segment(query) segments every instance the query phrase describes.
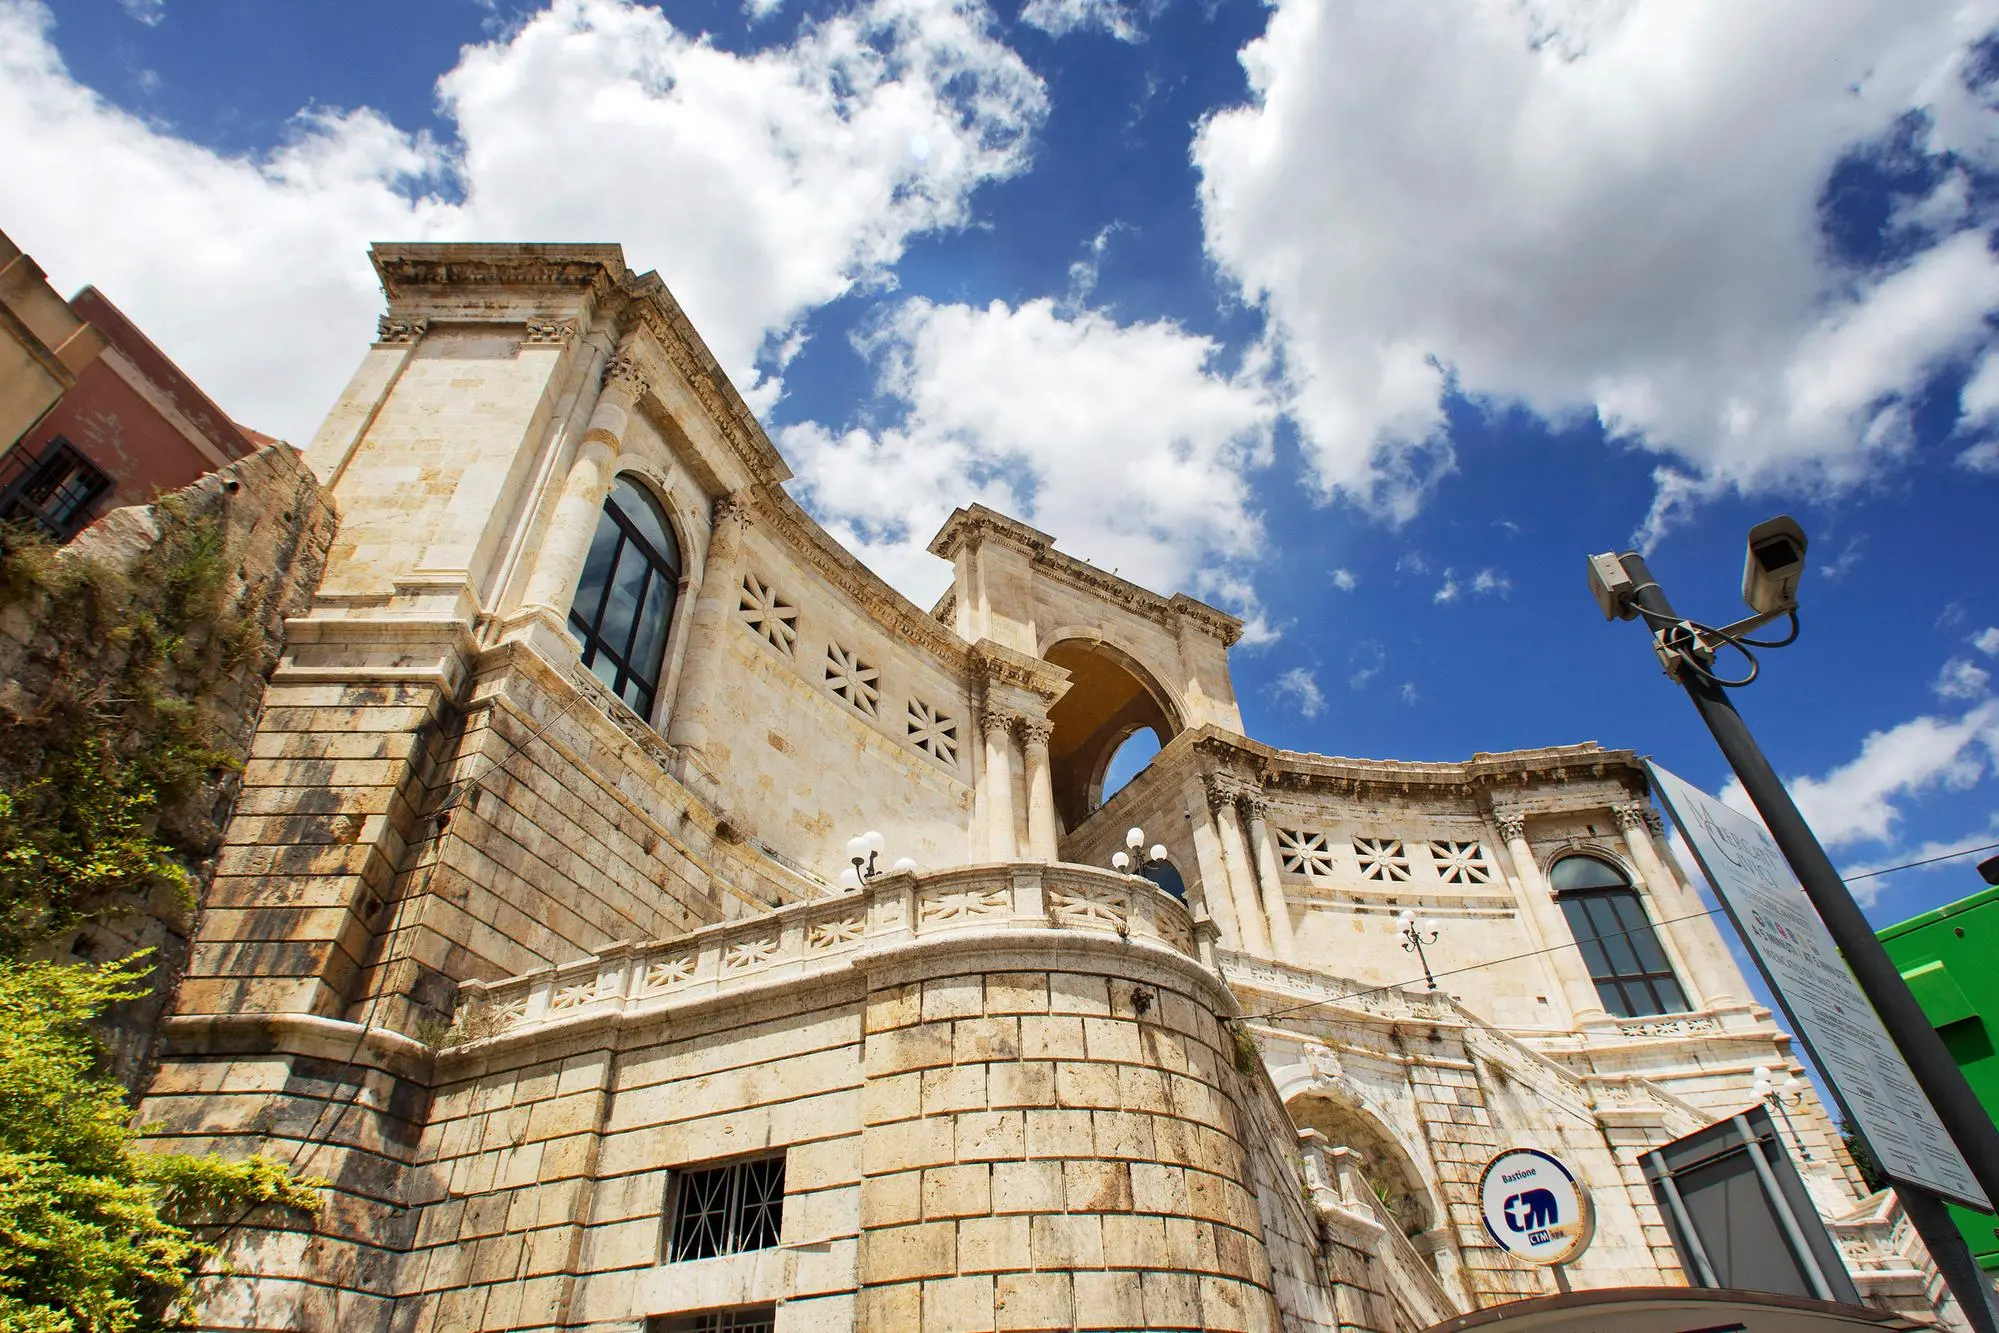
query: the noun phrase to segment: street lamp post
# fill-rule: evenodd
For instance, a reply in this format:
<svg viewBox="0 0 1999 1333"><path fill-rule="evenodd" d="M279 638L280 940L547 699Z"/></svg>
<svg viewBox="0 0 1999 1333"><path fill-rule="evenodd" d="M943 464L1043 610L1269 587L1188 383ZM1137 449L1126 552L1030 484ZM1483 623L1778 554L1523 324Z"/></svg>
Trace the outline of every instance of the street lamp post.
<svg viewBox="0 0 1999 1333"><path fill-rule="evenodd" d="M1439 989L1436 979L1430 968L1424 949L1425 944L1435 944L1440 936L1440 930L1435 920L1425 919L1419 923L1413 912L1406 910L1398 914L1399 934L1402 940L1402 949L1415 952L1423 969L1429 991L1435 992Z"/></svg>
<svg viewBox="0 0 1999 1333"><path fill-rule="evenodd" d="M1752 1087L1759 1100L1774 1106L1778 1111L1798 1150L1801 1161L1808 1162L1813 1160L1809 1148L1796 1128L1789 1109L1793 1106L1802 1106L1804 1098L1803 1083L1794 1075L1788 1075L1781 1086L1774 1084L1768 1067L1758 1066L1753 1072L1754 1081Z"/></svg>

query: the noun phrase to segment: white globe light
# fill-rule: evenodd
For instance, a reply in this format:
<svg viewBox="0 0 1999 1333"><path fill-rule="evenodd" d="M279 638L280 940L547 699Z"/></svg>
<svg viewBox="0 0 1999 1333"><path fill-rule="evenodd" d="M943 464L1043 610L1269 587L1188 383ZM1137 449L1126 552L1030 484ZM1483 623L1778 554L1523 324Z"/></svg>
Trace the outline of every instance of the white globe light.
<svg viewBox="0 0 1999 1333"><path fill-rule="evenodd" d="M839 882L842 887L851 890L859 890L864 886L858 871L851 865L842 870L839 876Z"/></svg>
<svg viewBox="0 0 1999 1333"><path fill-rule="evenodd" d="M1424 934L1429 935L1434 935L1440 933L1438 923L1433 919L1425 918L1421 924L1421 929Z"/></svg>
<svg viewBox="0 0 1999 1333"><path fill-rule="evenodd" d="M1130 864L1130 857L1124 852L1120 851L1114 854L1111 862L1114 869L1121 872L1128 871Z"/></svg>
<svg viewBox="0 0 1999 1333"><path fill-rule="evenodd" d="M1148 850L1147 859L1153 862L1166 861L1168 854L1167 849L1164 844L1155 844Z"/></svg>
<svg viewBox="0 0 1999 1333"><path fill-rule="evenodd" d="M1127 847L1135 851L1144 845L1145 837L1142 828L1132 827L1126 834L1125 843Z"/></svg>
<svg viewBox="0 0 1999 1333"><path fill-rule="evenodd" d="M913 858L905 856L894 862L893 869L898 872L915 872L918 867L917 863Z"/></svg>
<svg viewBox="0 0 1999 1333"><path fill-rule="evenodd" d="M865 861L869 850L866 838L862 836L856 836L849 839L846 845L846 853L849 861Z"/></svg>
<svg viewBox="0 0 1999 1333"><path fill-rule="evenodd" d="M869 830L862 837L867 852L879 856L885 851L885 838L879 831Z"/></svg>
<svg viewBox="0 0 1999 1333"><path fill-rule="evenodd" d="M1413 927L1416 919L1413 911L1405 910L1398 914L1396 919L1402 928L1409 929Z"/></svg>

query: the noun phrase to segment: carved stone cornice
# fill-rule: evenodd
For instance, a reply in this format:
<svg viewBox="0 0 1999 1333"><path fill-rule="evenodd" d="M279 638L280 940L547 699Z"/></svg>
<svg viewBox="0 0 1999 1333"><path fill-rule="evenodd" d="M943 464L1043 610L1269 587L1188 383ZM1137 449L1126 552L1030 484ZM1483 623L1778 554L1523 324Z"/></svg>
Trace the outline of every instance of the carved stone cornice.
<svg viewBox="0 0 1999 1333"><path fill-rule="evenodd" d="M1342 796L1385 794L1425 798L1448 797L1487 806L1522 807L1535 814L1603 809L1610 802L1643 798L1647 781L1640 758L1632 750L1609 750L1592 743L1473 755L1469 761L1439 762L1358 759L1291 751L1273 751L1265 767L1266 784L1276 789Z"/></svg>
<svg viewBox="0 0 1999 1333"><path fill-rule="evenodd" d="M956 509L929 543L928 550L941 558L951 560L965 545L994 541L1032 557L1052 549L1055 538L1012 517L977 503Z"/></svg>
<svg viewBox="0 0 1999 1333"><path fill-rule="evenodd" d="M565 346L578 336L577 322L573 319L546 318L542 319L531 318L525 322L526 335L523 341L525 345L538 346L542 345Z"/></svg>
<svg viewBox="0 0 1999 1333"><path fill-rule="evenodd" d="M1058 699L1068 688L1069 674L1066 669L1006 647L991 640L982 639L971 647L972 660L989 689L996 687L1017 689L1036 696L1046 704Z"/></svg>
<svg viewBox="0 0 1999 1333"><path fill-rule="evenodd" d="M400 318L385 314L378 317L377 344L405 344L417 342L426 332L429 322L428 318Z"/></svg>
<svg viewBox="0 0 1999 1333"><path fill-rule="evenodd" d="M675 372L691 387L707 414L747 472L760 485L775 486L791 477L790 470L657 273L627 277L622 289L629 300L629 316L649 331Z"/></svg>
<svg viewBox="0 0 1999 1333"><path fill-rule="evenodd" d="M425 288L487 286L515 288L585 288L606 295L627 271L621 246L613 244L549 244L527 243L475 244L447 243L384 243L371 248L370 256L386 296L393 302Z"/></svg>

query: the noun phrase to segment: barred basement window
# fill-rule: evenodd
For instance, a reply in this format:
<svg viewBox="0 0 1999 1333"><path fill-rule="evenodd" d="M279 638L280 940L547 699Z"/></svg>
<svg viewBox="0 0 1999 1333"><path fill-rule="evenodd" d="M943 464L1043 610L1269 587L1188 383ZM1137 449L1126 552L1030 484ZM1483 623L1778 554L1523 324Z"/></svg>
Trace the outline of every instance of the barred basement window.
<svg viewBox="0 0 1999 1333"><path fill-rule="evenodd" d="M1410 879L1409 863L1402 842L1396 839L1354 838L1353 847L1365 879L1377 881L1405 882Z"/></svg>
<svg viewBox="0 0 1999 1333"><path fill-rule="evenodd" d="M787 655L792 654L797 634L798 609L784 603L775 590L747 571L743 579L739 608L746 622L774 647Z"/></svg>
<svg viewBox="0 0 1999 1333"><path fill-rule="evenodd" d="M1615 1016L1627 1018L1686 1011L1689 1005L1634 888L1622 872L1607 862L1591 856L1568 856L1555 863L1548 876L1606 1010Z"/></svg>
<svg viewBox="0 0 1999 1333"><path fill-rule="evenodd" d="M1330 875L1334 867L1334 855L1329 843L1328 834L1280 829L1276 833L1282 871L1314 877Z"/></svg>
<svg viewBox="0 0 1999 1333"><path fill-rule="evenodd" d="M775 1306L769 1304L708 1311L692 1315L655 1317L647 1322L647 1333L773 1333L775 1322Z"/></svg>
<svg viewBox="0 0 1999 1333"><path fill-rule="evenodd" d="M0 464L0 479L7 478L0 493L0 519L33 523L55 541L66 542L89 522L96 501L111 487L110 479L61 436L55 437L32 460L24 449L10 450Z"/></svg>
<svg viewBox="0 0 1999 1333"><path fill-rule="evenodd" d="M668 1259L673 1262L716 1257L777 1246L781 1230L784 1189L784 1160L783 1156L747 1160L709 1169L677 1171L673 1177Z"/></svg>
<svg viewBox="0 0 1999 1333"><path fill-rule="evenodd" d="M907 733L912 742L920 749L949 764L955 764L957 756L958 734L957 722L929 705L911 699L908 704Z"/></svg>
<svg viewBox="0 0 1999 1333"><path fill-rule="evenodd" d="M829 643L823 677L834 693L867 717L876 717L879 697L878 672L853 653Z"/></svg>
<svg viewBox="0 0 1999 1333"><path fill-rule="evenodd" d="M1491 882L1491 866L1484 856L1482 845L1477 842L1433 841L1428 845L1443 882L1451 884L1485 884Z"/></svg>

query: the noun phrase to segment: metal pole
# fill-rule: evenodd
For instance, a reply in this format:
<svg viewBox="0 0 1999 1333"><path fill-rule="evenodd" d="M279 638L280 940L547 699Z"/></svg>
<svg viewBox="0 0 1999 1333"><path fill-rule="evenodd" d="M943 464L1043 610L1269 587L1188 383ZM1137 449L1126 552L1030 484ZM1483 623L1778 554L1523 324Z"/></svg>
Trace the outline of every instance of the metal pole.
<svg viewBox="0 0 1999 1333"><path fill-rule="evenodd" d="M1728 760L1861 987L1987 1196L1999 1204L1999 1132L1922 1010L1727 695L1726 691L1694 671L1682 671L1679 679ZM1672 623L1680 619L1640 556L1626 553L1620 559L1637 586L1632 600L1655 617Z"/></svg>
<svg viewBox="0 0 1999 1333"><path fill-rule="evenodd" d="M1777 1214L1781 1227L1809 1281L1816 1299L1832 1301L1837 1299L1813 1250L1803 1232L1792 1208L1765 1156L1759 1136L1745 1116L1736 1115L1733 1121L1771 1207Z"/></svg>
<svg viewBox="0 0 1999 1333"><path fill-rule="evenodd" d="M1678 677L1780 849L1917 1082L1987 1196L1999 1205L1999 1132L1921 1008L1723 688L1697 672L1683 669ZM1896 1180L1897 1194L1964 1313L1982 1333L1991 1333L1996 1322L1992 1294L1941 1199L1921 1187ZM1669 626L1681 620L1640 555L1627 552L1618 558L1635 585L1631 599L1655 621Z"/></svg>

